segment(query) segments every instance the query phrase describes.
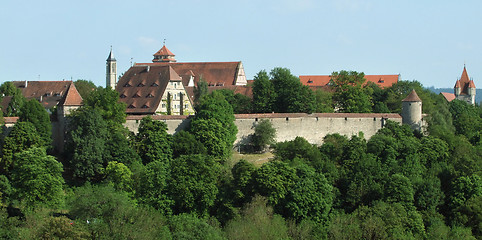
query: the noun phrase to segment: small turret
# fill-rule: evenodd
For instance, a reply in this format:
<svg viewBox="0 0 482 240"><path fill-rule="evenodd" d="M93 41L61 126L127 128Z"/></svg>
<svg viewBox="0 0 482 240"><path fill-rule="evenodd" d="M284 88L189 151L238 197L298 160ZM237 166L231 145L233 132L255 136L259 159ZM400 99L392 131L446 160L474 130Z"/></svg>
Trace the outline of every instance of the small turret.
<svg viewBox="0 0 482 240"><path fill-rule="evenodd" d="M176 62L175 56L164 44L163 47L157 52L153 55L154 57L153 62Z"/></svg>
<svg viewBox="0 0 482 240"><path fill-rule="evenodd" d="M406 98L402 100L402 114L401 112L402 119L402 123L408 125L414 130L422 131L422 101L417 94L415 90L412 90L412 91Z"/></svg>
<svg viewBox="0 0 482 240"><path fill-rule="evenodd" d="M459 96L461 93L460 81L458 80L457 80L455 85L454 88L454 94L457 96Z"/></svg>

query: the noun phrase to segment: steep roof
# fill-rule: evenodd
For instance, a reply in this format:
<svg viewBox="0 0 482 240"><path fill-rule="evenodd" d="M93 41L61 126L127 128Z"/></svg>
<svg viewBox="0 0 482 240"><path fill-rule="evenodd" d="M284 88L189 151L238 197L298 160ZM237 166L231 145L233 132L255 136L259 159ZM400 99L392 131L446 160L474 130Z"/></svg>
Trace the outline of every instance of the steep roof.
<svg viewBox="0 0 482 240"><path fill-rule="evenodd" d="M153 66L164 66L168 65L172 67L178 74L182 79L184 86L187 86L191 75L194 77L195 86L202 79L207 82L209 86L226 86L235 85L238 72L241 62L169 62L156 62L154 63L138 63L134 66L142 65Z"/></svg>
<svg viewBox="0 0 482 240"><path fill-rule="evenodd" d="M409 95L404 99L403 98L402 102L422 102L422 101L419 97L414 89L413 89Z"/></svg>
<svg viewBox="0 0 482 240"><path fill-rule="evenodd" d="M66 94L64 94L63 98L59 101L59 105L68 106L82 106L82 102L83 100L81 96L77 90L74 83L72 82L69 87Z"/></svg>
<svg viewBox="0 0 482 240"><path fill-rule="evenodd" d="M66 93L69 87L72 83L72 81L13 81L12 83L18 88L20 88L24 97L28 99L37 99L41 103L44 108L49 109L57 105Z"/></svg>
<svg viewBox="0 0 482 240"><path fill-rule="evenodd" d="M116 61L116 60L113 53L112 49L111 47L110 53L107 59L105 60L108 61Z"/></svg>
<svg viewBox="0 0 482 240"><path fill-rule="evenodd" d="M299 76L301 83L308 86L313 87L319 87L328 85L331 79L331 75L301 75L303 76ZM365 75L365 80L366 78L367 82L372 82L383 88L389 87L398 82L399 78L399 75Z"/></svg>
<svg viewBox="0 0 482 240"><path fill-rule="evenodd" d="M175 56L164 44L163 47L158 51L153 55L155 56Z"/></svg>
<svg viewBox="0 0 482 240"><path fill-rule="evenodd" d="M475 88L475 82L474 84L473 80L470 80L468 75L467 72L465 65L461 76L459 80L457 80L455 85L454 88L461 88L461 92L459 93L462 95L468 95L469 93L469 88Z"/></svg>
<svg viewBox="0 0 482 240"><path fill-rule="evenodd" d="M126 103L127 108L126 111L129 114L154 114L160 104L162 96L170 80L181 81L180 77L173 68L168 65L135 65L128 70L121 78L116 86L116 90L120 95L120 101Z"/></svg>

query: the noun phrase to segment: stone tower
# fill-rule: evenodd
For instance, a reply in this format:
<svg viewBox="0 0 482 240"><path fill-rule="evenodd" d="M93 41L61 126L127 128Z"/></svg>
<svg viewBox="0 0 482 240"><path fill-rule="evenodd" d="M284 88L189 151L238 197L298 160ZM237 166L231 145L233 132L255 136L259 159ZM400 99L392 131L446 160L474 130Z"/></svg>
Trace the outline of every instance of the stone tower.
<svg viewBox="0 0 482 240"><path fill-rule="evenodd" d="M115 59L113 54L112 47L111 48L110 53L106 61L106 87L110 87L109 86L113 89L117 88L116 87L117 79L117 72L116 59Z"/></svg>
<svg viewBox="0 0 482 240"><path fill-rule="evenodd" d="M401 112L402 119L402 123L408 125L414 130L422 131L422 102L415 90L412 90L412 91L406 98L402 100L402 114Z"/></svg>
<svg viewBox="0 0 482 240"><path fill-rule="evenodd" d="M465 65L460 79L457 80L454 87L454 93L456 98L460 100L468 102L470 104L475 105L475 101L476 89L474 81L470 79L467 73Z"/></svg>

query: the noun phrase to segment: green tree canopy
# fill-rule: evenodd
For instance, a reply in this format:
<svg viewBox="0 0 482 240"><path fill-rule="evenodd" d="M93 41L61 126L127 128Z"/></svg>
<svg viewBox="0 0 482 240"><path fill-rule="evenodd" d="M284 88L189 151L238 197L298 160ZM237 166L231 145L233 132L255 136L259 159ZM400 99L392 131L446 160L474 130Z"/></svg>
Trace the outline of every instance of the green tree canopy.
<svg viewBox="0 0 482 240"><path fill-rule="evenodd" d="M19 113L21 108L26 101L25 97L22 94L21 89L17 88L12 82L4 82L0 87L0 95L6 96L10 96L11 98L9 103L7 107L7 109L2 109L5 114L5 116L18 116Z"/></svg>
<svg viewBox="0 0 482 240"><path fill-rule="evenodd" d="M142 118L139 127L139 131L136 137L136 144L138 153L142 160L144 164L155 161L165 162L168 163L172 159L171 136L167 132L167 124L161 121L155 121L149 116Z"/></svg>
<svg viewBox="0 0 482 240"><path fill-rule="evenodd" d="M261 119L254 127L254 133L251 137L251 140L254 147L255 151L265 151L267 147L275 143L276 131L275 127L274 129L272 125L272 124L269 120L265 119Z"/></svg>
<svg viewBox="0 0 482 240"><path fill-rule="evenodd" d="M19 121L31 122L37 131L40 136L42 140L42 146L50 146L52 139L52 126L50 121L50 117L48 113L42 105L35 99L31 99L23 104L20 110L19 117Z"/></svg>
<svg viewBox="0 0 482 240"><path fill-rule="evenodd" d="M32 147L38 147L43 146L43 142L40 137L33 124L29 122L17 122L12 129L9 134L5 137L3 141L2 152L2 157L0 162L1 172L5 174L9 172L13 166L13 157L15 153L19 153Z"/></svg>
<svg viewBox="0 0 482 240"><path fill-rule="evenodd" d="M44 148L37 148L35 147L15 154L14 159L15 163L12 172L12 183L16 189L15 194L15 198L21 201L30 207L40 204L44 204L51 207L58 206L63 202L63 189L64 180L62 176L63 168L62 164L56 160L53 156L48 156Z"/></svg>
<svg viewBox="0 0 482 240"><path fill-rule="evenodd" d="M364 85L366 81L362 72L359 73L355 71L347 71L343 70L341 71L332 73L330 82L335 90L335 93L333 97L334 100L339 107L341 112L360 113L372 112L372 104L371 100L372 88L365 88Z"/></svg>
<svg viewBox="0 0 482 240"><path fill-rule="evenodd" d="M200 216L207 216L209 208L213 206L218 192L217 182L219 175L220 167L214 159L208 156L198 155L185 155L173 160L171 167L171 177L169 183L169 194L175 203L173 209L175 214L184 213L194 213Z"/></svg>
<svg viewBox="0 0 482 240"><path fill-rule="evenodd" d="M92 92L96 90L97 88L97 86L91 81L89 80L79 79L74 82L76 88L83 99L87 98L90 94Z"/></svg>
<svg viewBox="0 0 482 240"><path fill-rule="evenodd" d="M126 112L125 113L126 107L125 103L119 102L119 93L111 88L106 88L100 87L93 91L83 100L84 107L88 107L97 109L100 113L103 118L109 122L111 121L114 123L121 124L125 122Z"/></svg>
<svg viewBox="0 0 482 240"><path fill-rule="evenodd" d="M254 79L252 90L253 92L253 112L258 113L268 113L274 111L274 106L277 96L277 94L274 88L272 81L270 81L269 77L266 71L262 70L262 71L258 72Z"/></svg>
<svg viewBox="0 0 482 240"><path fill-rule="evenodd" d="M287 113L305 112L310 113L314 111L315 107L315 98L313 92L306 86L302 85L298 77L291 74L290 70L285 68L278 68L273 69L270 73L272 83L276 92L276 98L274 108L275 112L289 112Z"/></svg>

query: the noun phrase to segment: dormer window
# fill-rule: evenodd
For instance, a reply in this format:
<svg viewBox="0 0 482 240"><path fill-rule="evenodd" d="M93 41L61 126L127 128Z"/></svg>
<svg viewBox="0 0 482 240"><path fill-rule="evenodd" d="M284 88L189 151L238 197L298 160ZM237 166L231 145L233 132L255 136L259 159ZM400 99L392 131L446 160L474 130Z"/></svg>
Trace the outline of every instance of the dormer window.
<svg viewBox="0 0 482 240"><path fill-rule="evenodd" d="M160 86L158 84L154 82L151 86L154 87Z"/></svg>
<svg viewBox="0 0 482 240"><path fill-rule="evenodd" d="M120 96L120 98L126 98L127 97L123 92Z"/></svg>
<svg viewBox="0 0 482 240"><path fill-rule="evenodd" d="M51 96L51 93L49 92L47 93L45 93L46 98L47 97Z"/></svg>
<svg viewBox="0 0 482 240"><path fill-rule="evenodd" d="M140 83L136 86L139 87L144 87L145 85L146 84Z"/></svg>
<svg viewBox="0 0 482 240"><path fill-rule="evenodd" d="M308 80L308 83L313 83L313 81L312 80Z"/></svg>
<svg viewBox="0 0 482 240"><path fill-rule="evenodd" d="M154 96L150 93L145 97L148 98L153 98Z"/></svg>
<svg viewBox="0 0 482 240"><path fill-rule="evenodd" d="M132 86L128 83L127 83L122 87L130 87Z"/></svg>
<svg viewBox="0 0 482 240"><path fill-rule="evenodd" d="M138 94L140 93L137 93L133 95L133 98L137 98L142 97Z"/></svg>
<svg viewBox="0 0 482 240"><path fill-rule="evenodd" d="M146 104L145 104L140 108L145 108L143 109L148 108L150 107Z"/></svg>
<svg viewBox="0 0 482 240"><path fill-rule="evenodd" d="M57 93L54 94L54 96L60 96L61 94L57 92Z"/></svg>
<svg viewBox="0 0 482 240"><path fill-rule="evenodd" d="M127 107L131 109L133 108L136 108L135 105L132 104Z"/></svg>
<svg viewBox="0 0 482 240"><path fill-rule="evenodd" d="M377 82L380 83L384 83L384 80L381 79Z"/></svg>

